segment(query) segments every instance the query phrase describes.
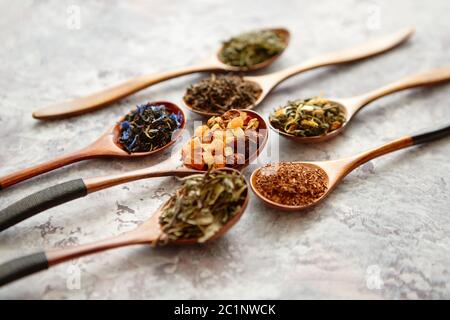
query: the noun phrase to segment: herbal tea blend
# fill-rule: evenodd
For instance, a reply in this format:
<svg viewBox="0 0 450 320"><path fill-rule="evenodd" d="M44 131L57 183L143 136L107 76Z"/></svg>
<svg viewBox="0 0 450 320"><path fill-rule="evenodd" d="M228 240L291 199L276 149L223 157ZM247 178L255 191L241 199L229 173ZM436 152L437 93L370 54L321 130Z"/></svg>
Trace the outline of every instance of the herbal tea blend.
<svg viewBox="0 0 450 320"><path fill-rule="evenodd" d="M220 60L224 63L232 66L243 67L250 67L263 62L281 53L286 47L285 41L274 31L264 30L266 31L257 31L244 33L225 42L224 41L223 47L219 54Z"/></svg>
<svg viewBox="0 0 450 320"><path fill-rule="evenodd" d="M126 115L124 120L120 124L120 133L119 142L127 152L131 153L136 152L148 152L153 151L162 147L169 143L172 139L172 135L174 131L180 128L183 120L181 114L176 114L163 105L158 105L145 104L138 105L136 110Z"/></svg>
<svg viewBox="0 0 450 320"><path fill-rule="evenodd" d="M318 136L331 132L341 127L346 122L345 114L341 106L334 102L321 98L317 97L312 99L289 101L287 106L281 107L272 112L269 119L272 126L281 131L290 134L303 137Z"/></svg>
<svg viewBox="0 0 450 320"><path fill-rule="evenodd" d="M182 152L182 161L187 166L199 170L205 170L209 167L218 168L245 164L248 159L257 149L262 140L262 136L258 131L260 124L257 118L253 118L245 112L237 110L231 110L220 116L211 117L208 121L206 125L200 126L196 128L194 137L187 142L183 147Z"/></svg>
<svg viewBox="0 0 450 320"><path fill-rule="evenodd" d="M241 77L232 75L218 75L212 74L210 78L203 80L196 84L192 85L188 88L184 97L185 103L194 109L202 111L217 113L223 113L231 109L244 109L254 104L258 98L262 91L258 84L252 82L246 81Z"/></svg>
<svg viewBox="0 0 450 320"><path fill-rule="evenodd" d="M167 235L170 242L179 239L197 238L200 243L204 242L214 236L241 208L245 200L247 193L247 186L244 178L236 172L216 171L194 175L181 179L183 184L170 199L167 206L164 208L159 221L163 232Z"/></svg>
<svg viewBox="0 0 450 320"><path fill-rule="evenodd" d="M328 175L321 168L298 163L281 163L277 164L268 164L256 173L255 182L255 188L266 198L277 203L290 206L304 206L312 203L323 195L327 190Z"/></svg>

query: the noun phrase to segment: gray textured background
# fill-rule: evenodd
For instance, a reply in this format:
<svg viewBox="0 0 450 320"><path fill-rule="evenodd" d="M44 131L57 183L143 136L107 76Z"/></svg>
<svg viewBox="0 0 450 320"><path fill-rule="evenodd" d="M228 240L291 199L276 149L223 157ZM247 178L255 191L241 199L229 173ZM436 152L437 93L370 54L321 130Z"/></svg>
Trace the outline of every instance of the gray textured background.
<svg viewBox="0 0 450 320"><path fill-rule="evenodd" d="M286 81L260 106L259 111L266 117L271 109L291 98L306 97L319 94L342 97L356 95L407 75L450 63L449 13L450 2L445 0L421 1L227 1L226 7L215 1L24 1L0 1L0 176L84 146L137 103L149 100L166 99L180 104L184 88L202 75L187 76L152 87L98 112L59 122L38 122L30 117L33 109L91 92L132 77L195 63L213 53L223 39L245 30L268 26L285 26L293 32L292 43L280 61L264 72L272 71L298 63L319 53L352 45L414 24L418 32L407 44L389 53L361 63L312 71ZM403 151L370 162L349 175L327 200L312 210L300 213L283 213L267 208L252 195L250 206L240 222L221 240L205 246L167 248L129 247L88 257L64 264L0 289L0 298L86 299L102 298L169 298L184 299L209 298L450 298L450 193L450 140L445 140ZM131 183L106 190L48 211L0 234L0 262L45 248L85 243L127 231L146 218L165 200L177 183L172 177ZM344 134L331 142L312 146L298 145L291 141L281 140L281 158L285 160L321 160L350 155L400 136L449 120L450 96L449 85L429 89L419 89L393 95L373 103L360 113ZM18 185L1 193L0 208L42 188L77 177L93 177L152 165L171 167L166 155L140 160L93 160L71 166ZM70 5L80 6L81 29L72 29L70 22ZM82 284L79 290L73 286L77 273ZM188 114L190 121L199 117Z"/></svg>

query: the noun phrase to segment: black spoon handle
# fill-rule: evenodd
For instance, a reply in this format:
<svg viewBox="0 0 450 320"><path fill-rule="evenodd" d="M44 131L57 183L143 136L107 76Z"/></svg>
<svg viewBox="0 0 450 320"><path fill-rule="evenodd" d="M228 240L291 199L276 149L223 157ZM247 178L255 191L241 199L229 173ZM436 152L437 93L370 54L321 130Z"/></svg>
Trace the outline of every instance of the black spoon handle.
<svg viewBox="0 0 450 320"><path fill-rule="evenodd" d="M450 135L450 124L446 124L446 125L441 126L434 130L428 130L411 136L413 144L419 144L428 142Z"/></svg>
<svg viewBox="0 0 450 320"><path fill-rule="evenodd" d="M45 252L41 252L33 254L18 258L10 261L0 265L0 286L2 286L16 280L48 268L49 266L47 257Z"/></svg>
<svg viewBox="0 0 450 320"><path fill-rule="evenodd" d="M56 206L87 195L87 189L83 179L77 179L53 186L37 192L26 197L12 204L6 208L0 211L0 232L36 214Z"/></svg>

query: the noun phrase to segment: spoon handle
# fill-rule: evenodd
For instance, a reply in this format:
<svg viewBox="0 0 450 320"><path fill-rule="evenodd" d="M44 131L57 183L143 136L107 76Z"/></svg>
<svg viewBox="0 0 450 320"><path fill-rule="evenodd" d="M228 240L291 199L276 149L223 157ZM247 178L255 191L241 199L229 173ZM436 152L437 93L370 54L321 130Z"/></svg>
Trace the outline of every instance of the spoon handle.
<svg viewBox="0 0 450 320"><path fill-rule="evenodd" d="M414 145L420 144L428 142L445 137L445 136L450 135L450 124L448 124L439 127L433 130L428 130L418 133L417 133L411 137Z"/></svg>
<svg viewBox="0 0 450 320"><path fill-rule="evenodd" d="M396 47L407 40L414 32L414 28L408 28L393 34L379 38L351 48L339 51L327 53L315 58L311 59L300 65L289 68L275 73L271 75L272 80L275 84L271 85L276 85L286 79L302 72L325 66L342 64L356 61L380 54L390 50Z"/></svg>
<svg viewBox="0 0 450 320"><path fill-rule="evenodd" d="M46 255L48 259L49 266L51 266L70 260L84 256L108 250L125 246L149 243L157 239L157 236L141 234L137 229L103 240L87 244L67 247L66 248L54 249L47 251Z"/></svg>
<svg viewBox="0 0 450 320"><path fill-rule="evenodd" d="M86 196L88 192L83 179L76 179L52 186L32 194L12 204L0 211L0 232L20 222L48 209L73 200Z"/></svg>
<svg viewBox="0 0 450 320"><path fill-rule="evenodd" d="M105 240L83 245L73 246L60 249L55 249L47 251L43 251L14 259L0 265L0 286L4 285L27 276L46 269L57 264L73 259L84 256L108 250L116 248L130 245L148 243L150 240L139 237L133 232L129 232Z"/></svg>
<svg viewBox="0 0 450 320"><path fill-rule="evenodd" d="M45 107L37 110L33 112L33 117L42 120L49 120L65 118L86 113L106 106L138 91L166 80L185 75L197 72L214 70L218 68L211 64L202 64L194 66L182 68L178 70L158 73L136 78L102 91L83 97Z"/></svg>
<svg viewBox="0 0 450 320"><path fill-rule="evenodd" d="M418 144L430 142L437 139L445 137L450 135L450 123L439 127L432 130L427 130L423 132L410 136L406 136L393 141L370 150L364 152L356 156L349 159L344 160L346 163L345 168L343 171L343 175L345 175L354 169L367 162L373 159L392 152Z"/></svg>
<svg viewBox="0 0 450 320"><path fill-rule="evenodd" d="M38 252L9 261L0 265L0 287L4 285L24 277L43 270L47 269L49 266L47 258L45 252Z"/></svg>
<svg viewBox="0 0 450 320"><path fill-rule="evenodd" d="M97 154L89 149L84 149L78 151L61 156L49 161L27 168L18 171L7 175L0 178L0 190L5 189L11 186L47 172L84 160L91 159L97 156Z"/></svg>
<svg viewBox="0 0 450 320"><path fill-rule="evenodd" d="M354 107L357 110L371 102L387 95L400 91L416 87L439 84L450 80L450 65L445 67L439 68L426 72L406 77L400 80L363 95L355 98L356 104Z"/></svg>
<svg viewBox="0 0 450 320"><path fill-rule="evenodd" d="M145 169L137 170L121 174L104 177L85 179L78 179L55 185L34 193L12 204L0 211L0 232L20 222L46 210L76 199L86 196L87 194L124 183L141 179L156 177L173 176L182 177L196 173L200 173L200 171L185 169L181 169L158 171L151 171L147 168Z"/></svg>

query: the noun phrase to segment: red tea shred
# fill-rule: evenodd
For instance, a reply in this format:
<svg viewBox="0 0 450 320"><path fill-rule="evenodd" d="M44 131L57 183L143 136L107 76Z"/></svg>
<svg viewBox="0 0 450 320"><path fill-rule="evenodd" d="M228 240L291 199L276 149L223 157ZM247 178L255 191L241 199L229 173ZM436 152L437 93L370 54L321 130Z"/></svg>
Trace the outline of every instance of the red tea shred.
<svg viewBox="0 0 450 320"><path fill-rule="evenodd" d="M255 178L255 186L262 196L274 202L289 206L305 206L314 202L324 194L327 190L327 185L328 177L325 171L318 167L297 163L281 163L266 165L257 172Z"/></svg>

